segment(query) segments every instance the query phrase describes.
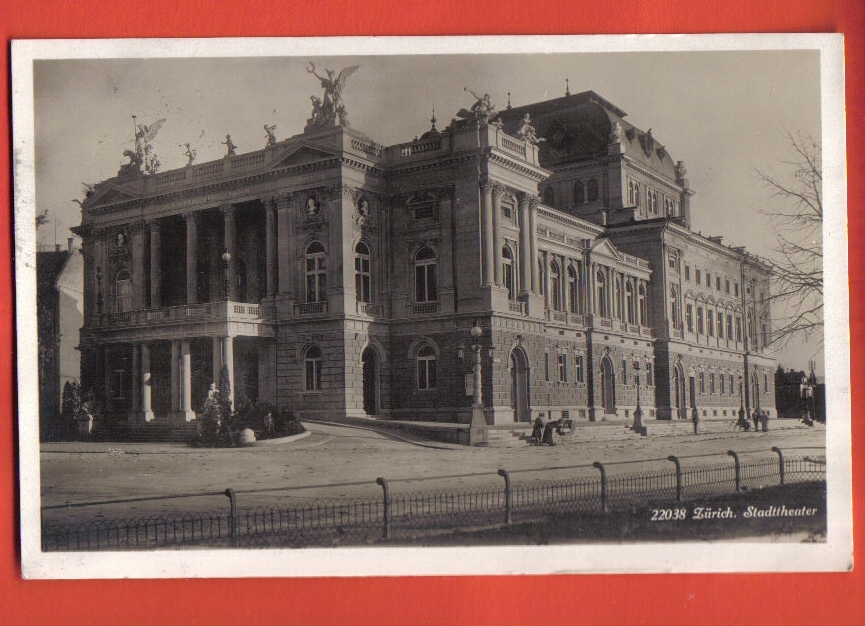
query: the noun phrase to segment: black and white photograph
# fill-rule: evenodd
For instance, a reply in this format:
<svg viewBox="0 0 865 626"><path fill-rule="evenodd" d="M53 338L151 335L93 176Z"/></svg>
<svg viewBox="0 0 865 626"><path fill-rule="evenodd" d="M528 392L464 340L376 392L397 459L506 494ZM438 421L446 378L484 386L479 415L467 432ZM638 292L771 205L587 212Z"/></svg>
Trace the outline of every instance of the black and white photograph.
<svg viewBox="0 0 865 626"><path fill-rule="evenodd" d="M12 46L17 337L22 570L30 578L318 576L543 573L844 571L852 567L852 549L843 38L838 35L669 36L17 41Z"/></svg>

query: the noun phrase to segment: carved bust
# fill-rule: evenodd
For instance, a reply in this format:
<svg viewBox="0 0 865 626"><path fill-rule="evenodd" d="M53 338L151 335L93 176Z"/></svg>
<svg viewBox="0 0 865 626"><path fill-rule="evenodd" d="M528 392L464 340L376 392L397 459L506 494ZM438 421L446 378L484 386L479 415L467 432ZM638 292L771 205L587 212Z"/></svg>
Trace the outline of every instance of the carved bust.
<svg viewBox="0 0 865 626"><path fill-rule="evenodd" d="M358 202L357 209L358 213L362 216L368 216L370 211L369 202L364 196Z"/></svg>
<svg viewBox="0 0 865 626"><path fill-rule="evenodd" d="M317 215L320 210L320 206L315 197L310 195L306 202L306 211L307 215Z"/></svg>

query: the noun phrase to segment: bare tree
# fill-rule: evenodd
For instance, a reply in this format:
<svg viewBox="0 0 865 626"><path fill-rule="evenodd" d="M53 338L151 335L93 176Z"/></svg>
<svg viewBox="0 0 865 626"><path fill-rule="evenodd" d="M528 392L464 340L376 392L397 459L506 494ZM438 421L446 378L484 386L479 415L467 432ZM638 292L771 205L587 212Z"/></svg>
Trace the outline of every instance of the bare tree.
<svg viewBox="0 0 865 626"><path fill-rule="evenodd" d="M759 211L769 217L774 227L776 241L771 258L766 259L772 268L773 342L783 346L795 337L807 339L816 333L821 344L823 337L823 264L822 223L823 219L822 190L821 145L808 135L800 133L795 136L788 131L787 136L793 152L793 159L781 161L785 173L776 175L760 169L755 174L777 202L773 203L777 207Z"/></svg>

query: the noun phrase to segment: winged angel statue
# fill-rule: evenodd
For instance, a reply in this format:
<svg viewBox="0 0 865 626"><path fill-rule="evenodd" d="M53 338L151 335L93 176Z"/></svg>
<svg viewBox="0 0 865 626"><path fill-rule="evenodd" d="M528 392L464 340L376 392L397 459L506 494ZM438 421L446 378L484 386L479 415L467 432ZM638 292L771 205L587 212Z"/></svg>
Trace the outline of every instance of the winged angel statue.
<svg viewBox="0 0 865 626"><path fill-rule="evenodd" d="M160 119L149 125L140 124L136 123L136 116L133 116L133 122L135 133L135 151L128 150L124 150L124 156L130 159L130 163L125 165L121 169L121 173L126 169L132 169L139 171L143 168L146 173L155 174L161 165L159 159L153 151L153 147L150 142L153 140L160 129L165 122L165 118Z"/></svg>
<svg viewBox="0 0 865 626"><path fill-rule="evenodd" d="M307 72L318 78L324 91L323 99L315 96L311 98L313 106L312 116L307 122L307 129L317 128L328 125L335 125L348 126L348 115L342 99L342 92L345 86L346 79L357 70L359 66L352 66L345 68L336 75L334 70L325 69L325 76L318 74L314 65L311 61L307 67Z"/></svg>

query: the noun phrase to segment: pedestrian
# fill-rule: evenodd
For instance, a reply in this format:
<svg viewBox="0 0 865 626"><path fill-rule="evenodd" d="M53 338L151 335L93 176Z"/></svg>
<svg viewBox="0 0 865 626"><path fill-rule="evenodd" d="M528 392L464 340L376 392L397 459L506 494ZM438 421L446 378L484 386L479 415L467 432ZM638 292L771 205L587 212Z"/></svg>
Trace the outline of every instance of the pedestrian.
<svg viewBox="0 0 865 626"><path fill-rule="evenodd" d="M755 434L758 430L759 422L759 414L756 408L752 414L752 421L753 419Z"/></svg>
<svg viewBox="0 0 865 626"><path fill-rule="evenodd" d="M698 410L695 406L692 410L692 417L694 432L694 434L698 434L699 417Z"/></svg>

